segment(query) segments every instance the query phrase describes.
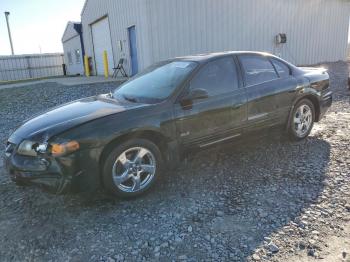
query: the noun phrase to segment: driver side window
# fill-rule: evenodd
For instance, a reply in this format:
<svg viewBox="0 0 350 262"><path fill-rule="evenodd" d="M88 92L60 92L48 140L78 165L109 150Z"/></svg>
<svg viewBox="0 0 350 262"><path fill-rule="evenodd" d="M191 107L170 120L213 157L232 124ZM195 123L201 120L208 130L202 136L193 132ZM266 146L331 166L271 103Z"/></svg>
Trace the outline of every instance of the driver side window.
<svg viewBox="0 0 350 262"><path fill-rule="evenodd" d="M229 93L238 88L238 80L236 68L234 61L232 57L224 57L211 62L210 62L202 68L192 80L190 84L190 90L203 89L207 91L209 97L211 97L224 94Z"/></svg>

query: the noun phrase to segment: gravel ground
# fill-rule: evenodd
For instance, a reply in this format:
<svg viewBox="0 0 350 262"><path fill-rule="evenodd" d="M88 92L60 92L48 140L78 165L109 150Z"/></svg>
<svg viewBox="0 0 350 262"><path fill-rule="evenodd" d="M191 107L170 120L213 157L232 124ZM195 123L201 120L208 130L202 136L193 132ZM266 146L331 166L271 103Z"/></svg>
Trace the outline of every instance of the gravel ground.
<svg viewBox="0 0 350 262"><path fill-rule="evenodd" d="M139 199L128 201L113 199L98 192L93 201L88 202L80 195L54 196L35 188L17 187L10 182L0 164L0 261L144 261L148 260L171 261L311 261L318 257L328 261L350 261L350 93L346 88L348 73L347 63L339 62L323 65L329 69L335 101L330 111L320 124L316 124L311 136L303 142L291 143L272 137L235 145L228 145L201 152L179 167L177 171L165 173L152 192ZM10 132L30 115L47 108L80 97L110 91L110 85L99 84L87 86L63 87L53 83L0 91L0 141L5 142Z"/></svg>

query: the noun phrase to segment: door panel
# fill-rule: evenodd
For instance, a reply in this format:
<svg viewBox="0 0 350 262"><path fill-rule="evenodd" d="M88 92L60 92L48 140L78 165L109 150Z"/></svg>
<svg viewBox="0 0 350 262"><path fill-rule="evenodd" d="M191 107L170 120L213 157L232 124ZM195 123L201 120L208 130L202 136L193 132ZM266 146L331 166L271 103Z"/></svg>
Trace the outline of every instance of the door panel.
<svg viewBox="0 0 350 262"><path fill-rule="evenodd" d="M235 62L232 56L227 56L210 62L203 66L191 81L187 89L188 94L194 90L201 89L207 92L209 98L193 101L189 106L184 107L179 104L175 104L174 112L176 119L176 125L179 139L182 144L187 145L204 145L220 139L227 139L228 137L240 134L241 125L246 121L246 101L245 90L239 87L238 74Z"/></svg>
<svg viewBox="0 0 350 262"><path fill-rule="evenodd" d="M281 124L285 123L288 119L289 115L294 99L296 95L297 87L298 84L296 78L292 76L289 76L289 77L281 79L277 82L277 97L276 101L277 107L277 113L276 111L277 117L277 123L281 123Z"/></svg>
<svg viewBox="0 0 350 262"><path fill-rule="evenodd" d="M281 123L288 121L289 113L291 109L296 94L298 83L295 77L291 73L290 67L283 62L275 58L271 58L270 60L273 64L279 76L279 81L277 85L278 98L276 102L277 104L278 118Z"/></svg>
<svg viewBox="0 0 350 262"><path fill-rule="evenodd" d="M282 79L280 78L254 86L247 87L248 111L248 115L247 128L256 129L266 126L271 126L285 123L287 120L289 112L290 111L295 94L297 83L296 79L292 76Z"/></svg>
<svg viewBox="0 0 350 262"><path fill-rule="evenodd" d="M174 112L176 121L177 135L180 139L180 143L186 146L191 145L199 145L209 143L216 140L232 136L241 134L241 126L246 122L246 99L244 89L239 89L231 93L221 96L209 98L207 100L203 101L194 102L192 108L184 108L179 104L175 105L175 109Z"/></svg>
<svg viewBox="0 0 350 262"><path fill-rule="evenodd" d="M272 123L277 116L276 112L277 108L277 104L278 96L277 88L278 80L274 80L272 81L263 83L258 85L247 87L247 91L248 107L247 106L248 114L248 123L247 121L248 126L254 126L257 128Z"/></svg>
<svg viewBox="0 0 350 262"><path fill-rule="evenodd" d="M262 55L250 54L245 55L240 55L239 59L243 73L247 95L247 118L248 116L247 125L247 129L257 129L271 125L275 122L278 117L278 88L280 79L274 67L267 57Z"/></svg>

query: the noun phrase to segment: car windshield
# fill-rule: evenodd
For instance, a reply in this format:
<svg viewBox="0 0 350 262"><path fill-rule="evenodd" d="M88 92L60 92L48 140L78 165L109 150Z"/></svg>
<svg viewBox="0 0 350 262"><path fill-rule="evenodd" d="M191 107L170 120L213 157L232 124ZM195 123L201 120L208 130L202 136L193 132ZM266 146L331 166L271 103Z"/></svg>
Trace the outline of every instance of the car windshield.
<svg viewBox="0 0 350 262"><path fill-rule="evenodd" d="M156 64L148 68L144 71L128 81L115 90L113 97L117 99L121 99L139 103L157 103L162 101L172 94L179 84L181 84L197 65L197 63L188 61L176 61L168 62L170 61Z"/></svg>

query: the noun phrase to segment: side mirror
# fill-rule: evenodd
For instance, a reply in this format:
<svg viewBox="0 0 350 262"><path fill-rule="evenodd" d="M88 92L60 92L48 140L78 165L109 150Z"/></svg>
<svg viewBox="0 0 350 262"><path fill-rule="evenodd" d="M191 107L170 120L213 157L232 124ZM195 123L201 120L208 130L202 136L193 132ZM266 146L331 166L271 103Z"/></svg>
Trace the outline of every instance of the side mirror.
<svg viewBox="0 0 350 262"><path fill-rule="evenodd" d="M181 102L180 102L183 107L190 106L192 106L192 102L196 100L205 99L209 97L208 93L206 90L202 89L196 89L192 90L185 96L181 99Z"/></svg>

